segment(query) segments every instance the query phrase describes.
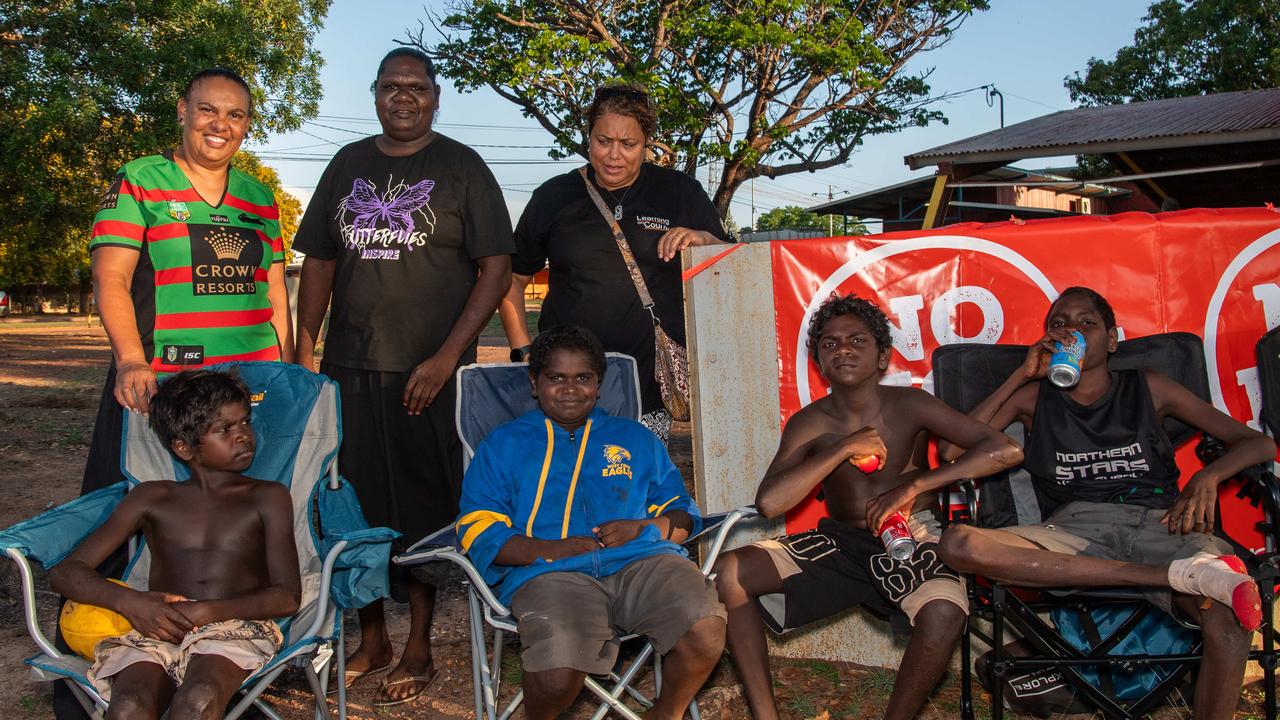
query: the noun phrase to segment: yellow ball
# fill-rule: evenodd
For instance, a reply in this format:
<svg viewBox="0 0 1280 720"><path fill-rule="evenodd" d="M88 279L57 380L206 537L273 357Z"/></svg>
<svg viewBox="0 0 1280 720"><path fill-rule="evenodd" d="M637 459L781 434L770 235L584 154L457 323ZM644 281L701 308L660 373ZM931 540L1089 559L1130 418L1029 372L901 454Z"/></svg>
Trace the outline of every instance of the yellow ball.
<svg viewBox="0 0 1280 720"><path fill-rule="evenodd" d="M59 622L60 631L68 646L77 654L90 661L94 660L94 649L98 642L106 638L122 636L132 630L132 626L125 617L109 609L68 600L63 607ZM120 581L112 579L111 581L123 585Z"/></svg>

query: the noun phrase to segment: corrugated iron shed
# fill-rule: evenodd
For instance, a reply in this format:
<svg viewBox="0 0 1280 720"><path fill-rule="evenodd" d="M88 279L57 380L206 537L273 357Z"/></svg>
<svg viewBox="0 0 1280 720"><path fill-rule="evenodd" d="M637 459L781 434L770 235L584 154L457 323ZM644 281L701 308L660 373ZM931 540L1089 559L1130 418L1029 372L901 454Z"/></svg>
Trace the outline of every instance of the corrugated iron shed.
<svg viewBox="0 0 1280 720"><path fill-rule="evenodd" d="M909 155L904 160L913 169L944 163L1006 163L1026 158L1199 147L1212 145L1280 141L1280 88L1245 91L1062 111Z"/></svg>

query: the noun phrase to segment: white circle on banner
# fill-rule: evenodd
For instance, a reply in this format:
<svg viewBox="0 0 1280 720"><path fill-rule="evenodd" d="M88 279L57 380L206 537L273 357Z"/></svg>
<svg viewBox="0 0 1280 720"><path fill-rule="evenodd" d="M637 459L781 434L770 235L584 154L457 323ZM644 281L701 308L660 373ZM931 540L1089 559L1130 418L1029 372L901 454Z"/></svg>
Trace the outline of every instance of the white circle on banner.
<svg viewBox="0 0 1280 720"><path fill-rule="evenodd" d="M797 337L794 369L800 405L805 406L811 401L808 373L807 331L811 318L823 301L846 280L872 264L900 254L923 250L965 250L990 255L1006 262L1018 269L1041 290L1049 301L1056 299L1058 292L1042 271L1026 258L1013 249L995 242L974 237L942 235L891 241L856 255L838 268L822 283L809 303L801 320Z"/></svg>
<svg viewBox="0 0 1280 720"><path fill-rule="evenodd" d="M1210 378L1210 387L1211 399L1215 407L1224 412L1230 414L1224 398L1223 383L1218 369L1217 346L1217 326L1227 292L1245 267L1264 252L1280 243L1280 228L1267 233L1244 248L1228 265L1224 271L1207 306L1203 336L1207 367Z"/></svg>

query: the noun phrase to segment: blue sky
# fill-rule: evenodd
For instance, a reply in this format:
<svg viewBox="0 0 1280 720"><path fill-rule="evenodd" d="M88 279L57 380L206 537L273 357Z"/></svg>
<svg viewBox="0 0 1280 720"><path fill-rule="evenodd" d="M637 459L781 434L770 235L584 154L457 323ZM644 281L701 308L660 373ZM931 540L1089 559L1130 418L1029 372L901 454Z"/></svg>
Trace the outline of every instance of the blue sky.
<svg viewBox="0 0 1280 720"><path fill-rule="evenodd" d="M1071 107L1062 78L1084 68L1089 57L1111 58L1119 47L1129 44L1151 0L991 0L992 10L971 17L944 48L918 56L912 70L934 69L929 81L935 97L993 83L1003 92L1006 125ZM267 162L278 170L284 186L306 203L328 159L342 145L379 131L368 87L380 58L426 15L418 3L389 0L336 0L315 43L326 63L320 74L323 90L319 116L297 131L248 142L245 149L267 153ZM755 213L784 205L813 205L825 200L830 185L835 195L862 192L933 172L929 169L910 172L902 161L905 155L998 128L998 109L987 105L983 92L977 89L938 105L950 122L869 139L844 167L755 181ZM442 76L443 95L435 129L473 147L488 161L501 186L514 222L536 185L581 163L580 159L552 165L545 153L551 137L490 89L461 95ZM731 212L739 225L752 225L750 184L738 190ZM1022 164L1030 170L1059 165L1070 159L1036 159ZM543 164L498 164L509 160L548 161ZM438 0L426 4L439 9L444 5ZM707 184L705 169L698 178Z"/></svg>

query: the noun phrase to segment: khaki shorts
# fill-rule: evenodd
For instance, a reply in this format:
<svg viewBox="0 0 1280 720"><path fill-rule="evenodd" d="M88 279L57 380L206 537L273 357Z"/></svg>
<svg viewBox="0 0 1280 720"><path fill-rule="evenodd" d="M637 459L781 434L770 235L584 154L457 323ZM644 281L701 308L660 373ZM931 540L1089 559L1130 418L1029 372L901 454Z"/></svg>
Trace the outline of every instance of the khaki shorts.
<svg viewBox="0 0 1280 720"><path fill-rule="evenodd" d="M1227 542L1213 535L1204 533L1170 534L1166 525L1160 522L1167 512L1166 508L1153 508L1115 503L1098 503L1075 501L1062 506L1042 524L1004 527L1000 529L1028 540L1047 550L1060 553L1160 566L1204 552L1216 555L1228 555L1234 552ZM1145 588L1142 592L1152 603L1167 611L1171 609L1171 591L1167 588Z"/></svg>
<svg viewBox="0 0 1280 720"><path fill-rule="evenodd" d="M666 654L693 625L705 617L727 618L713 583L685 556L665 554L634 560L617 573L599 579L583 573L561 572L546 573L529 580L516 591L511 602L523 648L522 663L525 671L534 673L565 667L592 674L605 674L612 670L618 654L618 634L636 633L650 637L658 654Z"/></svg>
<svg viewBox="0 0 1280 720"><path fill-rule="evenodd" d="M88 679L104 700L110 701L111 678L133 664L140 662L151 662L161 665L177 686L182 684L191 656L204 654L223 656L251 674L269 662L283 644L282 634L274 622L259 620L227 620L199 626L186 635L177 645L143 636L135 630L121 636L102 640L95 646L95 662L88 674Z"/></svg>

